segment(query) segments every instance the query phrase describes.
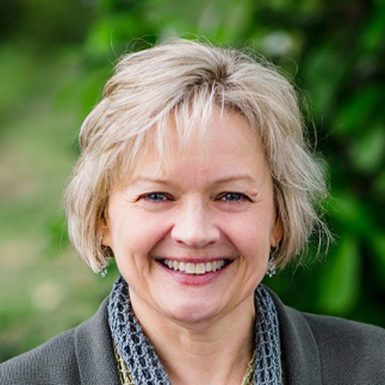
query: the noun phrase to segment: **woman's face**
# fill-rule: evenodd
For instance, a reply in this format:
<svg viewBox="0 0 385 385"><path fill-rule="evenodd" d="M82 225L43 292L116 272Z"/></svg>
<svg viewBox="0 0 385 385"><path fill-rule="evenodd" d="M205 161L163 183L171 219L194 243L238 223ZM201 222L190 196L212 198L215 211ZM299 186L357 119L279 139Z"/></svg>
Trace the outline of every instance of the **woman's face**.
<svg viewBox="0 0 385 385"><path fill-rule="evenodd" d="M202 321L214 320L236 310L242 304L251 309L253 305L253 292L264 276L271 246L275 246L281 236L281 227L275 220L271 174L265 160L261 144L257 143L246 119L233 112L226 112L223 120L217 111L208 126L205 152L201 151L198 137L193 136L181 155L178 151L178 144L170 126L165 162L161 163L156 149L150 147L141 157L133 173L125 184L114 189L110 196L108 207L108 221L104 233L104 244L112 248L119 270L129 285L132 302L147 317L165 317L176 322L193 324Z"/></svg>

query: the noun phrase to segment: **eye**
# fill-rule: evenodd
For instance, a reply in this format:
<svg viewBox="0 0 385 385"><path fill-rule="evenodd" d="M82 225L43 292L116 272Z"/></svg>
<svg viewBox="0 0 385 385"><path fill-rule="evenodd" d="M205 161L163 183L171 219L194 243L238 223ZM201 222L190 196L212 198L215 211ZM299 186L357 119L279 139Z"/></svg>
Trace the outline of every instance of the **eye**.
<svg viewBox="0 0 385 385"><path fill-rule="evenodd" d="M250 201L250 198L246 195L242 193L234 192L225 192L218 197L218 201L219 200L227 202L238 202L247 200Z"/></svg>
<svg viewBox="0 0 385 385"><path fill-rule="evenodd" d="M150 192L152 193L147 193L140 196L139 199L140 199L151 202L159 202L171 200L171 198L168 194L161 192Z"/></svg>

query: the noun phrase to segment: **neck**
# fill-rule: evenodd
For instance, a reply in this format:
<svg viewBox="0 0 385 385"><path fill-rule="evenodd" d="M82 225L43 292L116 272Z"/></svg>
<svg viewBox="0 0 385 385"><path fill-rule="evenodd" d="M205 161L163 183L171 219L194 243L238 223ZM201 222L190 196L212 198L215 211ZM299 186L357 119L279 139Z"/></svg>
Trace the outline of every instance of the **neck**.
<svg viewBox="0 0 385 385"><path fill-rule="evenodd" d="M200 383L210 385L224 384L229 385L240 385L244 375L249 361L254 351L254 329L255 311L253 294L230 312L221 317L210 320L206 320L192 324L185 324L166 317L152 309L130 290L131 303L134 311L145 333L154 347L173 385L190 385Z"/></svg>

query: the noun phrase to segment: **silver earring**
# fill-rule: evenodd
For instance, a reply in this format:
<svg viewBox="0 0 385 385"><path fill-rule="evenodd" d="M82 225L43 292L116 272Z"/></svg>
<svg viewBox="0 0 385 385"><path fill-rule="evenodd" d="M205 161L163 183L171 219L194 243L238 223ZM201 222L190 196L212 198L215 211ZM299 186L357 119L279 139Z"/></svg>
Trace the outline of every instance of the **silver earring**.
<svg viewBox="0 0 385 385"><path fill-rule="evenodd" d="M266 275L270 278L272 278L277 272L276 255L277 255L279 251L279 247L278 246L273 249L272 250L270 254L267 266Z"/></svg>
<svg viewBox="0 0 385 385"><path fill-rule="evenodd" d="M270 256L267 267L266 274L269 278L272 278L276 273L277 272L275 259L271 256Z"/></svg>
<svg viewBox="0 0 385 385"><path fill-rule="evenodd" d="M107 253L106 259L105 260L105 264L101 266L98 272L98 274L100 274L102 278L105 278L108 273L108 265L110 261L113 256L112 251L110 247L105 247L105 248L104 252Z"/></svg>
<svg viewBox="0 0 385 385"><path fill-rule="evenodd" d="M101 266L101 267L98 272L101 276L103 278L105 278L108 273L107 266Z"/></svg>
<svg viewBox="0 0 385 385"><path fill-rule="evenodd" d="M108 266L109 261L113 256L112 249L108 246L103 245L103 234L101 234L99 243L103 253L106 258L106 264L101 266L98 272L98 274L100 274L102 278L105 278L107 276L108 272L107 268Z"/></svg>

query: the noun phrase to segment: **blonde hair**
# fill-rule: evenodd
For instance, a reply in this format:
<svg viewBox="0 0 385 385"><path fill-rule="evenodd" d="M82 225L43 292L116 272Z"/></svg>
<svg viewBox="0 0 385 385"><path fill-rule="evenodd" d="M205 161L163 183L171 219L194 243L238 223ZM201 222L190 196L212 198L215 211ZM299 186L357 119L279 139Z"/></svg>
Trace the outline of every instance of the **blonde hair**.
<svg viewBox="0 0 385 385"><path fill-rule="evenodd" d="M187 143L193 128L198 126L203 133L214 108L236 110L246 118L262 142L271 171L277 212L283 228L283 237L276 257L281 266L300 253L314 229L321 231L324 226L314 205L326 196L325 180L322 172L304 139L301 115L293 86L269 64L257 61L249 55L236 50L220 48L198 42L179 39L138 52L126 55L118 63L114 74L105 86L102 98L86 118L80 130L80 145L82 152L74 171L66 193L66 208L70 238L78 253L96 272L108 263L108 256L101 243L106 206L111 189L123 173L123 167L132 170L140 152L145 150L148 137L154 138L161 154L164 147L167 127L172 116L182 142Z"/></svg>

